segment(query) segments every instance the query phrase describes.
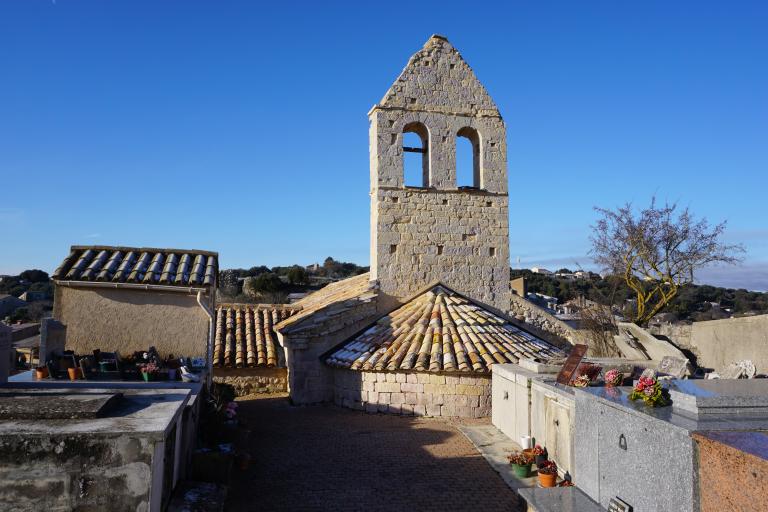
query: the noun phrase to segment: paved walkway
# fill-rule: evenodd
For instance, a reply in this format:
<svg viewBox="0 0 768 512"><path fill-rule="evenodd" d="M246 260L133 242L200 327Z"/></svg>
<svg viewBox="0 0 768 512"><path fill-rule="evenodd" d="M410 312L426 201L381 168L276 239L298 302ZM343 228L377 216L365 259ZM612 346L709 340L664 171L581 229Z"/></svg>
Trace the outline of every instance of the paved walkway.
<svg viewBox="0 0 768 512"><path fill-rule="evenodd" d="M483 512L520 510L517 497L464 436L448 423L437 419L372 415L331 406L291 407L284 398L267 397L241 402L239 413L252 431L250 444L253 461L248 471L235 470L227 510L366 511L432 511L479 510Z"/></svg>

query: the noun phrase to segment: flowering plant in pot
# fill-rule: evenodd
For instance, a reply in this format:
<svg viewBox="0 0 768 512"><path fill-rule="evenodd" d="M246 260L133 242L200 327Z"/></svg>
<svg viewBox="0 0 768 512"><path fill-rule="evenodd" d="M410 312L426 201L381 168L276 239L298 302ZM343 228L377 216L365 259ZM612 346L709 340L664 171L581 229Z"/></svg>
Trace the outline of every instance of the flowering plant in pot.
<svg viewBox="0 0 768 512"><path fill-rule="evenodd" d="M538 466L548 459L548 454L545 448L537 444L533 449L534 462Z"/></svg>
<svg viewBox="0 0 768 512"><path fill-rule="evenodd" d="M513 468L513 472L514 472L516 476L523 478L530 476L530 473L532 461L530 457L523 453L519 452L514 452L508 456L508 459Z"/></svg>
<svg viewBox="0 0 768 512"><path fill-rule="evenodd" d="M155 380L158 373L159 373L160 369L159 365L153 362L150 362L145 364L139 365L142 375L143 379L147 382Z"/></svg>
<svg viewBox="0 0 768 512"><path fill-rule="evenodd" d="M667 391L663 388L654 374L643 374L635 385L629 397L630 400L636 400L641 399L645 404L654 407L669 405L669 400L667 397Z"/></svg>
<svg viewBox="0 0 768 512"><path fill-rule="evenodd" d="M624 375L616 369L612 369L604 374L604 379L606 386L620 386L624 379Z"/></svg>
<svg viewBox="0 0 768 512"><path fill-rule="evenodd" d="M542 463L538 468L538 477L541 487L555 487L556 482L557 478L557 466L555 462L547 460Z"/></svg>

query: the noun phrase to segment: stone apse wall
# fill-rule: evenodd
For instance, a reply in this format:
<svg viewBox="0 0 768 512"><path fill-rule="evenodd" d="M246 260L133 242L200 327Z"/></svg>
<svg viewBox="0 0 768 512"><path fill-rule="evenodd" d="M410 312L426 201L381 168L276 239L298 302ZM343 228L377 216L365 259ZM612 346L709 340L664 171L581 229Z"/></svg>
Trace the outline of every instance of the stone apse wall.
<svg viewBox="0 0 768 512"><path fill-rule="evenodd" d="M489 416L491 412L491 375L463 376L408 372L365 372L334 369L334 402L341 406L373 413L378 412L392 414L476 418Z"/></svg>
<svg viewBox="0 0 768 512"><path fill-rule="evenodd" d="M382 294L399 300L409 296L437 281L503 312L509 308L509 239L505 125L495 105L460 54L442 37L434 36L410 60L403 72L381 101L370 113L371 207L371 278L379 281ZM409 132L417 133L422 140L424 176L422 187L405 187L403 135ZM458 188L456 172L456 140L465 135L472 144L474 152L474 180L472 188Z"/></svg>

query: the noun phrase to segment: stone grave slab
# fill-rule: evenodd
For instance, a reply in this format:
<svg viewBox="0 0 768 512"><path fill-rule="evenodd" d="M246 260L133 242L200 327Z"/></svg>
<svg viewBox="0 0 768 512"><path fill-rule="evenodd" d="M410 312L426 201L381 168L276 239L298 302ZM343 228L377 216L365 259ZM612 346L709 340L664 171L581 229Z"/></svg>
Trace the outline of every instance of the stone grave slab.
<svg viewBox="0 0 768 512"><path fill-rule="evenodd" d="M43 390L9 389L0 390L0 420L44 420L67 419L92 419L104 416L123 397L122 393L105 392L104 390L70 389L47 389Z"/></svg>
<svg viewBox="0 0 768 512"><path fill-rule="evenodd" d="M733 380L715 379L713 380L675 380L670 382L669 390L674 409L699 415L706 414L768 414L768 379L745 379Z"/></svg>
<svg viewBox="0 0 768 512"><path fill-rule="evenodd" d="M658 366L658 371L665 374L672 376L679 379L691 374L692 372L692 367L688 360L671 356L664 356Z"/></svg>

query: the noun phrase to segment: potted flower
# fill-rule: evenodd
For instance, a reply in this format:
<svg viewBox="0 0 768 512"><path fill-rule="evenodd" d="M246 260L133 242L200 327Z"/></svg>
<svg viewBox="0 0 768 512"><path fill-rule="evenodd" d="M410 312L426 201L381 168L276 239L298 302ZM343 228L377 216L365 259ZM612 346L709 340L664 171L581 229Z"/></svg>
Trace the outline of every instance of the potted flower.
<svg viewBox="0 0 768 512"><path fill-rule="evenodd" d="M645 404L654 407L669 405L669 400L667 397L667 392L661 385L655 375L651 373L647 374L644 371L644 375L640 377L629 396L629 400L636 400L641 399Z"/></svg>
<svg viewBox="0 0 768 512"><path fill-rule="evenodd" d="M540 465L538 469L538 477L541 487L555 487L557 478L557 466L555 462L547 460Z"/></svg>
<svg viewBox="0 0 768 512"><path fill-rule="evenodd" d="M588 387L591 381L588 374L580 374L571 384L575 387Z"/></svg>
<svg viewBox="0 0 768 512"><path fill-rule="evenodd" d="M514 452L508 456L508 459L513 468L513 471L516 477L525 478L530 476L531 465L532 463L531 459L526 455L520 452Z"/></svg>
<svg viewBox="0 0 768 512"><path fill-rule="evenodd" d="M150 362L145 364L139 365L144 381L148 382L150 381L154 381L160 369L158 365L154 362Z"/></svg>
<svg viewBox="0 0 768 512"><path fill-rule="evenodd" d="M548 454L545 448L537 444L533 449L534 461L537 467L545 461L548 460Z"/></svg>
<svg viewBox="0 0 768 512"><path fill-rule="evenodd" d="M623 374L616 369L612 369L605 373L604 378L606 386L620 386L622 383L624 378Z"/></svg>

